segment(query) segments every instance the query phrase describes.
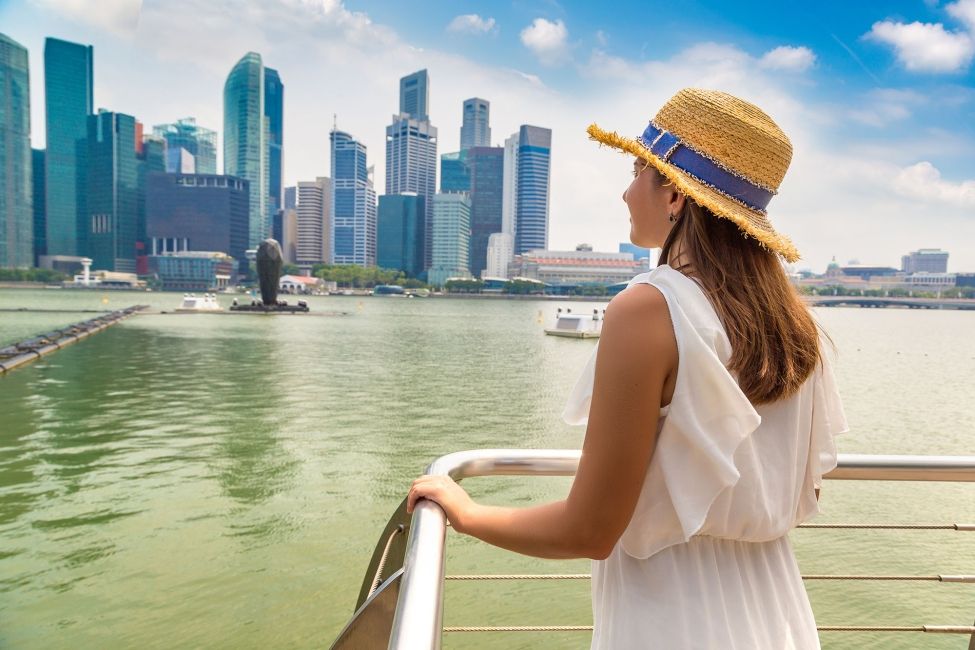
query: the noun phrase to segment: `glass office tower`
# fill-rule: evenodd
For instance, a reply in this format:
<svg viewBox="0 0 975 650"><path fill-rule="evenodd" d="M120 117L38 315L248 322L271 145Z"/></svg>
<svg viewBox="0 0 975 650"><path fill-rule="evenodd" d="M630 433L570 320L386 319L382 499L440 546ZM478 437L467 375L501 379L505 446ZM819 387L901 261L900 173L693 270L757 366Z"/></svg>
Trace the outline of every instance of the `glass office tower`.
<svg viewBox="0 0 975 650"><path fill-rule="evenodd" d="M88 118L93 113L93 47L47 37L44 51L46 134L46 227L47 255L88 255L86 240L88 230L87 190Z"/></svg>
<svg viewBox="0 0 975 650"><path fill-rule="evenodd" d="M137 156L136 122L133 116L102 110L88 118L88 166L89 174L87 206L89 211L88 224L88 253L95 269L136 273L136 244L140 229L139 162Z"/></svg>
<svg viewBox="0 0 975 650"><path fill-rule="evenodd" d="M332 260L334 264L354 264L362 266L374 266L376 262L376 195L367 165L365 145L355 140L349 133L334 130L330 133L332 181Z"/></svg>
<svg viewBox="0 0 975 650"><path fill-rule="evenodd" d="M187 117L170 124L157 125L153 127L153 135L164 140L166 144L166 172L171 173L217 174L217 132L213 130L197 125L195 118ZM180 164L190 156L191 165Z"/></svg>
<svg viewBox="0 0 975 650"><path fill-rule="evenodd" d="M273 216L277 215L282 206L283 178L283 103L284 87L277 70L270 68L265 68L265 82L264 113L267 120L268 134L267 132L268 196L267 210L269 215Z"/></svg>
<svg viewBox="0 0 975 650"><path fill-rule="evenodd" d="M29 267L33 265L33 237L32 156L30 144L30 111L28 53L23 46L0 33L0 267Z"/></svg>
<svg viewBox="0 0 975 650"><path fill-rule="evenodd" d="M256 248L260 242L271 235L271 222L267 208L269 173L267 140L268 132L264 105L265 93L265 71L260 54L249 52L240 59L229 74L224 87L224 166L225 174L245 179L249 184L249 248Z"/></svg>

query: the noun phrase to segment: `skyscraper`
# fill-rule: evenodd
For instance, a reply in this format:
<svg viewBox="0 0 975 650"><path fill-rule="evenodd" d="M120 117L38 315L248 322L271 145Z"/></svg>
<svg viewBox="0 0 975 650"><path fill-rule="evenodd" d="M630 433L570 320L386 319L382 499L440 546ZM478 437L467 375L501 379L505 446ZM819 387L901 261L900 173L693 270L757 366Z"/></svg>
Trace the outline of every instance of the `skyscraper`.
<svg viewBox="0 0 975 650"><path fill-rule="evenodd" d="M491 234L489 238L486 255L486 266L481 277L504 278L508 278L508 264L513 260L513 249L514 243L511 235L503 232L497 232Z"/></svg>
<svg viewBox="0 0 975 650"><path fill-rule="evenodd" d="M259 243L270 235L271 221L267 206L269 180L268 149L267 145L268 131L265 110L265 71L260 54L249 52L242 57L228 75L224 88L224 173L248 180L250 193L249 248L256 248Z"/></svg>
<svg viewBox="0 0 975 650"><path fill-rule="evenodd" d="M429 80L427 70L424 69L401 78L400 83L400 114L406 114L417 121L428 121L429 89Z"/></svg>
<svg viewBox="0 0 975 650"><path fill-rule="evenodd" d="M520 254L526 251L547 249L548 236L550 174L551 129L526 125L521 125L519 133L517 167L515 254Z"/></svg>
<svg viewBox="0 0 975 650"><path fill-rule="evenodd" d="M268 155L267 153L269 179L268 184L268 214L274 216L282 206L283 176L283 102L284 88L277 70L270 68L265 68L264 99L264 113L267 119L268 132L267 137Z"/></svg>
<svg viewBox="0 0 975 650"><path fill-rule="evenodd" d="M479 277L486 266L486 259L489 237L494 233L502 232L502 224L504 151L503 147L473 147L467 151L467 163L470 171L471 229L469 264L470 271L475 277Z"/></svg>
<svg viewBox="0 0 975 650"><path fill-rule="evenodd" d="M0 33L0 267L29 267L33 265L33 215L32 176L33 167L30 141L30 110L28 52L23 46Z"/></svg>
<svg viewBox="0 0 975 650"><path fill-rule="evenodd" d="M478 98L471 98L463 102L463 120L460 135L460 147L462 151L474 147L489 147L491 132L489 122L490 103L486 100Z"/></svg>
<svg viewBox="0 0 975 650"><path fill-rule="evenodd" d="M217 131L198 126L194 117L187 117L170 124L157 125L153 127L153 135L164 140L166 144L166 172L173 173L217 174Z"/></svg>
<svg viewBox="0 0 975 650"><path fill-rule="evenodd" d="M46 227L47 255L88 255L86 239L89 228L89 212L86 205L88 185L87 154L88 117L93 113L93 47L47 37L44 50L46 142Z"/></svg>
<svg viewBox="0 0 975 650"><path fill-rule="evenodd" d="M425 236L424 227L424 198L414 194L401 194L379 196L377 226L377 265L382 268L399 270L411 277L419 277L424 269L423 257Z"/></svg>
<svg viewBox="0 0 975 650"><path fill-rule="evenodd" d="M470 172L467 162L467 151L445 153L440 156L441 162L440 176L441 192L445 193L464 192L469 192L471 183Z"/></svg>
<svg viewBox="0 0 975 650"><path fill-rule="evenodd" d="M517 172L519 133L516 132L506 139L504 145L504 166L502 220L502 232L509 234L514 239L516 231L517 201Z"/></svg>
<svg viewBox="0 0 975 650"><path fill-rule="evenodd" d="M386 194L414 193L425 198L425 228L426 237L424 257L426 267L430 265L432 229L430 225L432 214L432 197L436 192L437 150L437 129L430 124L427 113L429 93L429 80L425 69L400 79L400 113L393 116L392 124L386 128Z"/></svg>
<svg viewBox="0 0 975 650"><path fill-rule="evenodd" d="M136 257L136 274L145 275L149 273L148 245L148 239L146 227L147 219L147 180L149 175L153 173L165 173L166 169L165 157L166 149L166 144L164 140L155 136L140 137L143 125L136 121L137 175L137 199L138 203L137 218Z"/></svg>
<svg viewBox="0 0 975 650"><path fill-rule="evenodd" d="M332 263L337 264L356 264L362 266L374 266L376 258L376 195L367 164L366 147L347 133L333 129L330 134L332 182Z"/></svg>
<svg viewBox="0 0 975 650"><path fill-rule="evenodd" d="M139 206L136 122L133 116L101 110L88 118L88 168L89 174L87 207L89 212L88 225L88 252L96 269L136 273L136 243L139 232Z"/></svg>
<svg viewBox="0 0 975 650"><path fill-rule="evenodd" d="M432 262L428 274L428 283L437 286L443 286L447 279L457 277L470 277L468 260L470 241L470 198L464 193L440 194L433 196L433 211Z"/></svg>
<svg viewBox="0 0 975 650"><path fill-rule="evenodd" d="M315 181L299 182L297 186L296 231L297 241L295 249L296 263L304 270L309 270L316 264L331 263L331 224L332 192L331 179L327 177L318 177Z"/></svg>
<svg viewBox="0 0 975 650"><path fill-rule="evenodd" d="M32 149L33 209L33 264L39 266L39 257L47 254L46 241L46 196L45 149Z"/></svg>

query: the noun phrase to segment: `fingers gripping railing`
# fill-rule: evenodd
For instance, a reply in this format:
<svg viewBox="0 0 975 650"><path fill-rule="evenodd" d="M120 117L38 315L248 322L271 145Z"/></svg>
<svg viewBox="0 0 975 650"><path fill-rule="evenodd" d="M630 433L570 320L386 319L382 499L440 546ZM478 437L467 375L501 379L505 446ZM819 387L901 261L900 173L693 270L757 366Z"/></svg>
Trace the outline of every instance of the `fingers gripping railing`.
<svg viewBox="0 0 975 650"><path fill-rule="evenodd" d="M388 645L389 650L437 649L441 647L445 548L446 518L442 509L432 501L421 500L415 508L406 546L398 598ZM449 476L456 480L477 476L500 475L533 475L570 476L575 474L580 456L577 450L521 450L498 449L457 452L437 459L427 469L426 474ZM840 454L837 468L825 477L832 479L857 480L935 481L975 481L975 456L884 456ZM970 531L974 526L966 524L951 524L935 527ZM917 626L909 629L916 631L935 631L932 626ZM959 633L971 633L975 628L955 626ZM571 626L575 629L592 629L587 626ZM839 629L833 626L822 631Z"/></svg>

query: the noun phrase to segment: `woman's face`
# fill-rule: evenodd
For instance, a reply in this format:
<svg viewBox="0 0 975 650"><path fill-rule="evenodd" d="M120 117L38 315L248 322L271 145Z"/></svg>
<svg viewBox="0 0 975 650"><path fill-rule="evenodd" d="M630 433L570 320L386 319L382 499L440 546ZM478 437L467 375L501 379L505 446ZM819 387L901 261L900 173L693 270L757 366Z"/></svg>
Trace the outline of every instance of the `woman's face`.
<svg viewBox="0 0 975 650"><path fill-rule="evenodd" d="M684 204L684 195L677 191L672 184L656 183L657 173L646 161L638 157L633 160L633 180L624 192L622 197L630 212L631 231L630 238L633 244L646 248L658 248L662 247L674 223L670 221L670 215L679 213Z"/></svg>

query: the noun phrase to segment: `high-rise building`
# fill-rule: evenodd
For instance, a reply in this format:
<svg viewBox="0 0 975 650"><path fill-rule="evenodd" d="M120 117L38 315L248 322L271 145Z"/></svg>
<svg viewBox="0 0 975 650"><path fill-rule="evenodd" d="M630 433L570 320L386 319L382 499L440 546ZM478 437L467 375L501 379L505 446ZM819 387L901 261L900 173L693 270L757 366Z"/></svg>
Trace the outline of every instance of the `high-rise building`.
<svg viewBox="0 0 975 650"><path fill-rule="evenodd" d="M152 172L147 174L146 211L147 253L154 256L192 251L214 251L226 253L242 264L242 270L246 270L246 251L248 247L249 209L249 188L246 180L230 176L202 174L176 174Z"/></svg>
<svg viewBox="0 0 975 650"><path fill-rule="evenodd" d="M282 230L280 243L284 257L284 262L288 264L297 264L297 245L298 237L297 214L297 208L288 208L286 207L282 209Z"/></svg>
<svg viewBox="0 0 975 650"><path fill-rule="evenodd" d="M332 182L332 264L356 264L362 266L374 266L376 258L376 196L367 162L365 145L355 140L350 134L335 129L330 133Z"/></svg>
<svg viewBox="0 0 975 650"><path fill-rule="evenodd" d="M467 151L467 163L470 171L471 227L471 236L469 260L469 268L474 277L479 277L486 267L486 259L489 236L502 230L504 149L500 147L473 147Z"/></svg>
<svg viewBox="0 0 975 650"><path fill-rule="evenodd" d="M297 206L297 186L284 187L284 200L283 207L286 209L295 209Z"/></svg>
<svg viewBox="0 0 975 650"><path fill-rule="evenodd" d="M502 232L491 233L488 242L486 256L486 267L482 274L482 277L501 278L508 278L508 266L513 258L514 242L513 238L510 234Z"/></svg>
<svg viewBox="0 0 975 650"><path fill-rule="evenodd" d="M948 252L940 249L928 249L922 248L902 256L902 269L906 274L921 273L947 273Z"/></svg>
<svg viewBox="0 0 975 650"><path fill-rule="evenodd" d="M471 188L470 172L467 161L467 150L458 152L445 153L440 156L441 163L440 176L440 191L444 193L469 192Z"/></svg>
<svg viewBox="0 0 975 650"><path fill-rule="evenodd" d="M270 177L268 161L268 121L265 112L265 69L260 55L250 51L240 59L228 75L224 88L224 169L226 174L247 180L250 194L249 201L249 248L256 248L260 242L271 234L271 221L267 206L268 190Z"/></svg>
<svg viewBox="0 0 975 650"><path fill-rule="evenodd" d="M166 149L166 144L164 140L155 136L148 136L140 139L138 135L141 131L142 124L137 122L137 202L138 207L136 249L136 274L145 275L149 273L148 258L148 240L146 228L147 216L146 207L148 175L152 173L164 173L166 169L165 157Z"/></svg>
<svg viewBox="0 0 975 650"><path fill-rule="evenodd" d="M327 177L318 177L315 181L299 182L297 186L296 230L297 239L295 249L296 263L307 273L315 264L331 263L331 229L332 190L331 179Z"/></svg>
<svg viewBox="0 0 975 650"><path fill-rule="evenodd" d="M166 144L166 171L170 173L180 173L217 174L217 132L197 125L194 117L187 117L170 124L157 125L153 127L153 135L164 140Z"/></svg>
<svg viewBox="0 0 975 650"><path fill-rule="evenodd" d="M47 255L88 255L86 239L89 228L89 211L86 205L88 191L87 146L88 118L93 112L93 47L47 37L44 51L46 144L45 167Z"/></svg>
<svg viewBox="0 0 975 650"><path fill-rule="evenodd" d="M30 267L34 264L32 175L33 167L30 140L30 99L28 57L26 48L0 33L0 171L0 261L0 267Z"/></svg>
<svg viewBox="0 0 975 650"><path fill-rule="evenodd" d="M437 152L437 129L430 124L427 112L429 93L429 80L425 69L400 79L400 113L393 116L392 124L386 128L386 195L414 193L425 198L425 230L426 236L424 258L426 267L430 265L432 229L430 223L432 216L431 198L436 192Z"/></svg>
<svg viewBox="0 0 975 650"><path fill-rule="evenodd" d="M519 132L517 163L517 178L515 228L515 253L519 254L531 250L546 250L548 245L548 232L550 177L551 129L526 125L521 125Z"/></svg>
<svg viewBox="0 0 975 650"><path fill-rule="evenodd" d="M517 202L517 170L519 138L520 134L516 132L506 139L504 145L504 153L502 223L502 232L507 233L514 239L516 232Z"/></svg>
<svg viewBox="0 0 975 650"><path fill-rule="evenodd" d="M382 268L399 270L411 277L419 277L424 270L424 261L423 257L425 236L424 227L424 198L414 194L401 194L379 196L377 226L377 265Z"/></svg>
<svg viewBox="0 0 975 650"><path fill-rule="evenodd" d="M39 266L41 256L47 255L46 240L46 196L45 149L32 149L32 174L33 186L32 190L33 202L33 262L35 266Z"/></svg>
<svg viewBox="0 0 975 650"><path fill-rule="evenodd" d="M474 147L490 147L491 132L489 122L490 103L486 100L478 98L473 98L463 101L463 120L460 132L460 147L462 151Z"/></svg>
<svg viewBox="0 0 975 650"><path fill-rule="evenodd" d="M440 193L433 196L433 210L432 263L428 272L428 282L435 286L443 286L448 279L470 277L468 262L470 239L470 198L464 193L454 193L448 194Z"/></svg>
<svg viewBox="0 0 975 650"><path fill-rule="evenodd" d="M130 115L101 110L88 118L88 170L89 174L87 206L89 212L88 227L88 254L92 259L94 269L136 273L136 244L139 234L138 147L136 135L136 119Z"/></svg>
<svg viewBox="0 0 975 650"><path fill-rule="evenodd" d="M267 155L269 180L268 181L268 202L267 206L268 214L274 216L282 206L283 178L283 117L284 87L277 70L270 68L265 68L264 99L264 113L267 119L267 143L268 151Z"/></svg>
<svg viewBox="0 0 975 650"><path fill-rule="evenodd" d="M429 80L427 70L424 69L401 78L400 83L400 93L399 114L405 114L418 121L428 121L429 91Z"/></svg>

